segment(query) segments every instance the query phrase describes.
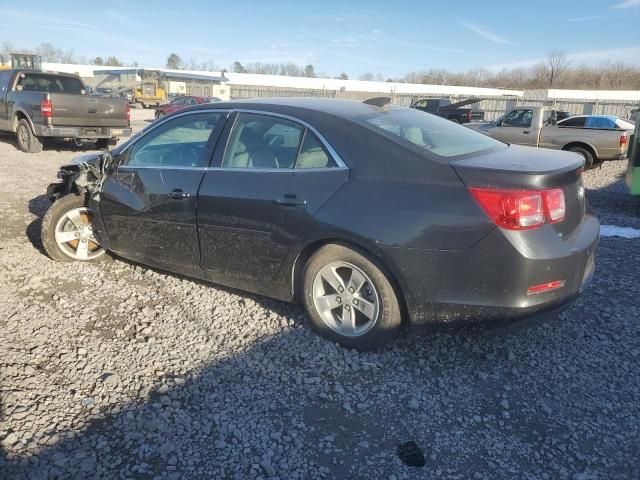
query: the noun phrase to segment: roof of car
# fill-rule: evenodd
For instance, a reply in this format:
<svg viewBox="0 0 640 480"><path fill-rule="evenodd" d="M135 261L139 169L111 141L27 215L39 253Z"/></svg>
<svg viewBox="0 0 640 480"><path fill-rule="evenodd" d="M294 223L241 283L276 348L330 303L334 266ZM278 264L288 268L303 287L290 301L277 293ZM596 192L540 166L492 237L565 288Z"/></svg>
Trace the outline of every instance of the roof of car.
<svg viewBox="0 0 640 480"><path fill-rule="evenodd" d="M213 108L220 109L231 108L272 111L282 113L289 109L291 113L312 112L319 112L347 119L380 111L380 107L376 107L357 100L338 99L309 97L273 97L271 98L249 99L217 102L213 104L202 105L191 107L193 109ZM404 107L391 106L390 109L400 109Z"/></svg>

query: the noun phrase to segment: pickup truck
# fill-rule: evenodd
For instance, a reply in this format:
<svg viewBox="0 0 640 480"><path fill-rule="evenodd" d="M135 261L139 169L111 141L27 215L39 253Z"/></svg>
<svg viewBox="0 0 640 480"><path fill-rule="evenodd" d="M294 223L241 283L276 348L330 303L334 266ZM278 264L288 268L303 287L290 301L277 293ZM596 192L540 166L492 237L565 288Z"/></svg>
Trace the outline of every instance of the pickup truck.
<svg viewBox="0 0 640 480"><path fill-rule="evenodd" d="M484 111L474 111L470 108L460 108L483 100L477 97L452 104L449 99L421 99L412 103L411 108L416 109L439 116L460 124L468 123L472 121L480 121L484 120Z"/></svg>
<svg viewBox="0 0 640 480"><path fill-rule="evenodd" d="M94 142L97 148L103 149L117 142L118 137L131 135L129 104L124 98L90 96L86 87L80 78L74 75L32 70L0 70L0 130L16 134L18 146L23 152L36 153L42 151L44 139L55 137L74 141L78 144L88 141Z"/></svg>
<svg viewBox="0 0 640 480"><path fill-rule="evenodd" d="M625 159L628 141L632 132L621 128L588 128L584 126L572 126L571 118L558 122L558 118L562 118L564 112L556 110L552 107L542 106L519 106L493 122L472 126L478 131L506 143L571 151L578 153L585 158L585 169L606 160Z"/></svg>

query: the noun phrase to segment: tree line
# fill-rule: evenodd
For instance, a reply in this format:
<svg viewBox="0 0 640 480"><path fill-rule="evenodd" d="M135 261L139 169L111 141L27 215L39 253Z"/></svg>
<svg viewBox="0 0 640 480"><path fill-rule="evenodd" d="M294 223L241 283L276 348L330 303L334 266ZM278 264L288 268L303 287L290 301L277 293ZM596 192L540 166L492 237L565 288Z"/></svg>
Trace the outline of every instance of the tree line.
<svg viewBox="0 0 640 480"><path fill-rule="evenodd" d="M355 78L360 80L428 84L487 87L523 90L552 88L569 89L618 90L640 90L640 67L619 62L605 62L597 66L574 65L563 51L553 50L548 53L545 60L531 67L504 69L497 71L480 68L472 69L462 72L453 72L445 69L433 68L411 72L402 77L389 77L379 73L367 72ZM291 62L279 63L253 62L243 63L236 61L228 69L219 67L213 60L199 61L192 57L186 60L174 52L167 57L166 68L175 69L263 74L313 78L333 78L347 80L351 77L345 72L333 77L316 71L313 64L302 66ZM35 53L41 56L43 62L90 64L109 66L124 66L139 67L137 62L127 64L113 55L89 58L76 55L72 49L63 50L45 42L35 49ZM0 53L7 62L10 53L16 50L10 42L1 42Z"/></svg>

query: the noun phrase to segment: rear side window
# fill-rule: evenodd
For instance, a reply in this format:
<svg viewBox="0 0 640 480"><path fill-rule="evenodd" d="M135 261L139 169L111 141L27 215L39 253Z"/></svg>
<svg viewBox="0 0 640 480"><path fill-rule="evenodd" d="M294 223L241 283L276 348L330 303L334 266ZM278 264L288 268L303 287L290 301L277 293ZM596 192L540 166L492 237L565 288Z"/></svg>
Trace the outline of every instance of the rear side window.
<svg viewBox="0 0 640 480"><path fill-rule="evenodd" d="M451 158L490 150L506 148L505 144L475 131L442 118L413 109L396 108L390 110L361 116L354 118L361 124L399 143L420 149L446 161Z"/></svg>
<svg viewBox="0 0 640 480"><path fill-rule="evenodd" d="M561 127L584 127L586 122L586 117L572 117L558 122L558 126Z"/></svg>
<svg viewBox="0 0 640 480"><path fill-rule="evenodd" d="M335 162L330 157L318 138L314 133L307 129L304 134L304 138L297 157L296 165L296 169L330 168L336 166Z"/></svg>
<svg viewBox="0 0 640 480"><path fill-rule="evenodd" d="M55 93L85 94L84 86L78 78L43 74L22 73L18 85L24 91Z"/></svg>
<svg viewBox="0 0 640 480"><path fill-rule="evenodd" d="M223 160L222 167L228 168L261 169L294 168L295 163L304 127L298 124L279 117L258 114L240 113L237 118L227 144Z"/></svg>

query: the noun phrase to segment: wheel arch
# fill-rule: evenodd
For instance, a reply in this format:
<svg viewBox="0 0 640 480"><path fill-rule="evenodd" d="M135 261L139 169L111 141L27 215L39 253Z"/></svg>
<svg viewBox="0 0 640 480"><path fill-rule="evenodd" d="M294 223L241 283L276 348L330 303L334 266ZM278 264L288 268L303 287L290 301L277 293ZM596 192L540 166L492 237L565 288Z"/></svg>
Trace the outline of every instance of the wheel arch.
<svg viewBox="0 0 640 480"><path fill-rule="evenodd" d="M582 148L588 151L592 155L594 162L597 161L598 157L596 149L591 145L585 142L581 141L574 141L562 146L562 150L566 151L572 148L577 147Z"/></svg>
<svg viewBox="0 0 640 480"><path fill-rule="evenodd" d="M376 252L374 249L367 247L366 242L333 236L313 240L308 242L300 251L293 263L291 270L291 284L292 298L296 301L300 301L303 290L302 283L306 264L313 254L326 245L331 244L336 244L344 246L364 255L370 260L380 267L383 272L388 279L396 293L403 317L408 315L409 300L407 297L407 290L403 284L400 276L396 273L392 262L382 254Z"/></svg>
<svg viewBox="0 0 640 480"><path fill-rule="evenodd" d="M11 125L11 130L14 134L16 132L19 121L23 119L26 120L30 127L33 134L35 135L35 128L32 120L27 112L21 108L15 109L15 111Z"/></svg>

